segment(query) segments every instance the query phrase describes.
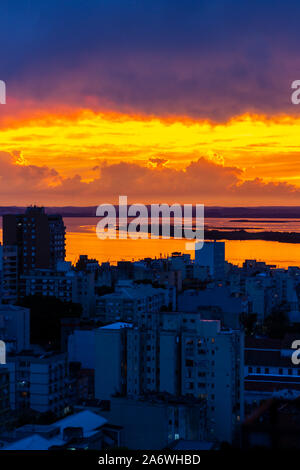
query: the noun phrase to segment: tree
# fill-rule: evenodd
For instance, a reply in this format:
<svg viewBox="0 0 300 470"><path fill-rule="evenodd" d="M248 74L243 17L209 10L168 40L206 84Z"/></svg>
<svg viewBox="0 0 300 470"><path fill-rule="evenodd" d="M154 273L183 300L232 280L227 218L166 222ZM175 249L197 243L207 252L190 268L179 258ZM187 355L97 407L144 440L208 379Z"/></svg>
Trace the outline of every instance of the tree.
<svg viewBox="0 0 300 470"><path fill-rule="evenodd" d="M25 297L19 304L30 309L30 340L32 344L38 344L44 347L50 347L53 349L60 349L61 331L61 319L67 317L79 318L82 312L82 308L80 304L76 304L71 302L64 302L52 296L46 296L37 295Z"/></svg>
<svg viewBox="0 0 300 470"><path fill-rule="evenodd" d="M240 317L240 322L243 327L244 327L245 333L248 337L249 336L255 333L257 328L257 315L255 314L250 314L243 313Z"/></svg>
<svg viewBox="0 0 300 470"><path fill-rule="evenodd" d="M289 310L289 306L285 303L283 303L275 307L274 307L271 313L265 320L263 325L265 334L267 334L270 338L281 339L283 338L285 334L289 331L289 319L287 313Z"/></svg>

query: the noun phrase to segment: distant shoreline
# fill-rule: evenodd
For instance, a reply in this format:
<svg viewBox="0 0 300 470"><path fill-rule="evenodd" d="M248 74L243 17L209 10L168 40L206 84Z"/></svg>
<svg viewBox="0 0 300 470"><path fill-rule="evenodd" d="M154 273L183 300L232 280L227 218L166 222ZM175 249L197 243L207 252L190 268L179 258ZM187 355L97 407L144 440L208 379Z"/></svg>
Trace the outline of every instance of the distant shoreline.
<svg viewBox="0 0 300 470"><path fill-rule="evenodd" d="M279 220L261 219L257 220L251 219L232 219L228 221L231 222L237 222L241 223L241 222L262 223L289 223L289 221L287 220Z"/></svg>
<svg viewBox="0 0 300 470"><path fill-rule="evenodd" d="M300 233L294 232L260 231L262 232L249 232L245 230L241 229L234 230L204 229L204 239L213 241L216 240L224 240L247 241L252 240L273 241L283 243L287 243L296 244L300 243ZM170 238L174 238L174 225L170 225ZM159 229L160 237L162 232L162 224L160 224ZM148 233L151 234L151 223L148 226ZM126 228L123 225L122 229Z"/></svg>
<svg viewBox="0 0 300 470"><path fill-rule="evenodd" d="M225 231L223 230L204 230L204 238L207 240L235 240L239 241L252 240L257 240L274 241L282 243L289 243L296 244L300 243L300 233L294 232L277 232L273 231L253 232L248 232L244 230Z"/></svg>
<svg viewBox="0 0 300 470"><path fill-rule="evenodd" d="M205 218L223 218L234 219L235 222L246 222L252 219L257 222L263 223L263 221L255 220L256 219L264 219L265 223L267 219L276 219L271 222L275 223L284 222L278 219L300 219L300 206L273 206L239 207L205 206L204 211ZM96 205L92 206L79 207L75 206L51 206L45 207L47 213L52 214L59 214L65 217L96 217ZM0 206L0 216L7 214L12 214L25 213L26 207L24 206ZM195 205L193 208L193 216L195 216ZM116 213L118 216L118 207L116 204ZM98 204L101 204L101 199Z"/></svg>

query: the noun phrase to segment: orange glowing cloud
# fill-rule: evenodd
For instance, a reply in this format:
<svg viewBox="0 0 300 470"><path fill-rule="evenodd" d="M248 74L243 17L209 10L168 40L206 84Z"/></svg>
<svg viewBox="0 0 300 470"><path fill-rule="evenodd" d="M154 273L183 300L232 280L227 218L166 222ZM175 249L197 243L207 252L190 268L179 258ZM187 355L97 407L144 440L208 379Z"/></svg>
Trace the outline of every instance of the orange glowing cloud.
<svg viewBox="0 0 300 470"><path fill-rule="evenodd" d="M86 110L65 110L54 112L25 111L17 113L14 119L4 116L0 118L0 169L2 203L20 203L15 191L24 188L26 195L29 180L31 190L26 201L48 204L98 204L103 196L114 200L121 192L140 199L199 200L206 204L274 204L299 204L300 176L298 171L300 160L300 118L287 116L271 117L252 115L243 115L222 123L181 117L163 118Z"/></svg>

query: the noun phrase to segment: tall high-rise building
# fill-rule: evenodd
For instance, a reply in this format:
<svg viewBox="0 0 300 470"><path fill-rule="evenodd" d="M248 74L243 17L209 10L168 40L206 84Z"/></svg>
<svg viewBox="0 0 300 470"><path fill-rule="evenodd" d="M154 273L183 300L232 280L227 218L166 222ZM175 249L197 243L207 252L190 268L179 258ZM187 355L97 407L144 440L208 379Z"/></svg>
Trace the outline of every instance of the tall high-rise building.
<svg viewBox="0 0 300 470"><path fill-rule="evenodd" d="M4 245L3 248L3 266L2 277L3 281L2 296L2 303L13 303L17 300L18 294L18 247L13 245Z"/></svg>
<svg viewBox="0 0 300 470"><path fill-rule="evenodd" d="M50 269L56 269L57 262L65 260L65 226L61 215L47 215L43 207L32 206L27 208L24 214L8 214L3 216L3 238L4 252L3 252L4 288L5 292L7 282L12 284L11 259L6 259L7 253L12 253L17 264L16 271L13 282L17 283L16 279L22 274L29 273L33 268ZM9 280L5 279L6 272L10 275Z"/></svg>

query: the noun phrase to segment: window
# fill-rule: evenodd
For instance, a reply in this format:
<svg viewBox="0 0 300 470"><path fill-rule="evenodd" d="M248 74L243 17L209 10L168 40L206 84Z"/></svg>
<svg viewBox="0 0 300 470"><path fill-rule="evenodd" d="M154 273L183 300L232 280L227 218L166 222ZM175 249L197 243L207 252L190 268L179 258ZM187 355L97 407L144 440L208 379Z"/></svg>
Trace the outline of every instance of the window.
<svg viewBox="0 0 300 470"><path fill-rule="evenodd" d="M194 363L194 361L190 359L186 359L186 367L193 367Z"/></svg>

